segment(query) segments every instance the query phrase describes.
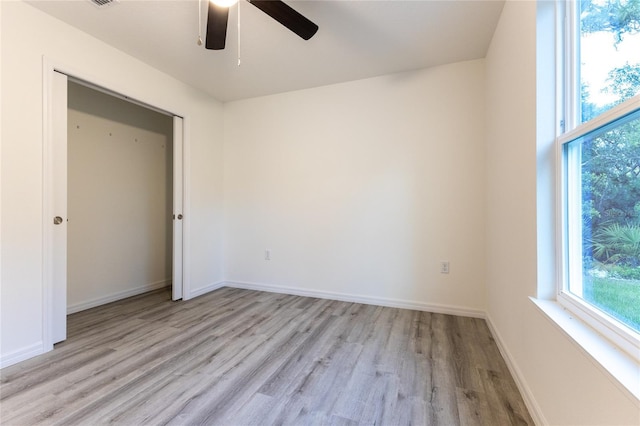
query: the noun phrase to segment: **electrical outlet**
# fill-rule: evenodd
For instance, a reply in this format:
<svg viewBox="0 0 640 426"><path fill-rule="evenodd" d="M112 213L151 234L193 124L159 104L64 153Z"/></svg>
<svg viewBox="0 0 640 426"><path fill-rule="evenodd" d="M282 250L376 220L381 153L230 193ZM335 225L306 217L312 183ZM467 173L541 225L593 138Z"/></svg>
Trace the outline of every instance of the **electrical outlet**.
<svg viewBox="0 0 640 426"><path fill-rule="evenodd" d="M267 260L271 260L271 250L267 249L266 249L264 253L264 259Z"/></svg>
<svg viewBox="0 0 640 426"><path fill-rule="evenodd" d="M441 261L440 266L440 273L445 274L449 274L450 270L450 266L449 261Z"/></svg>

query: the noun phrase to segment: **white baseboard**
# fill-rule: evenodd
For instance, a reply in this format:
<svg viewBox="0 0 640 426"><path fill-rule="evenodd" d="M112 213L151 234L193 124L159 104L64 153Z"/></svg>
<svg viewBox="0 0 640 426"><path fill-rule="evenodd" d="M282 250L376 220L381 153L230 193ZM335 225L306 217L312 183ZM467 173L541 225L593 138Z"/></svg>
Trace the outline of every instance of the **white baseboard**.
<svg viewBox="0 0 640 426"><path fill-rule="evenodd" d="M485 318L485 312L480 310L440 304L433 304L397 299L364 296L345 293L331 292L268 284L236 281L225 281L221 285L231 287L271 292L294 295L327 299L381 306L415 310L445 314L479 318Z"/></svg>
<svg viewBox="0 0 640 426"><path fill-rule="evenodd" d="M200 288L190 291L189 298L190 299L196 297L200 296L207 293L218 289L223 287L227 285L225 281L218 281L218 282L210 284L202 288Z"/></svg>
<svg viewBox="0 0 640 426"><path fill-rule="evenodd" d="M38 342L38 343L22 348L7 354L0 357L0 368L4 368L17 363L42 354L44 353L44 347L42 342Z"/></svg>
<svg viewBox="0 0 640 426"><path fill-rule="evenodd" d="M536 425L544 425L549 424L546 420L540 407L534 397L524 378L524 376L515 362L513 357L507 348L502 337L495 327L489 314L487 312L486 317L486 321L490 331L493 336L512 376L520 392L532 418Z"/></svg>
<svg viewBox="0 0 640 426"><path fill-rule="evenodd" d="M171 286L171 279L166 279L138 287L110 294L106 296L67 306L67 314L71 314L112 302L141 294L147 292Z"/></svg>

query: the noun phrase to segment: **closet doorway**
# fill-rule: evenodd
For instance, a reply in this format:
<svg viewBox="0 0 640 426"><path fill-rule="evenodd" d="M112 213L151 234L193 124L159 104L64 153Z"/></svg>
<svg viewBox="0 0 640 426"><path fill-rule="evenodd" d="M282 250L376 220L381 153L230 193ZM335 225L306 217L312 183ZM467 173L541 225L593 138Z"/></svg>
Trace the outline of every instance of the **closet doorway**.
<svg viewBox="0 0 640 426"><path fill-rule="evenodd" d="M66 339L66 315L155 289L171 286L173 300L181 299L183 292L183 118L129 99L58 72L52 72L51 88L50 189L51 211L49 216L50 238L50 262L51 308L50 317L51 345Z"/></svg>

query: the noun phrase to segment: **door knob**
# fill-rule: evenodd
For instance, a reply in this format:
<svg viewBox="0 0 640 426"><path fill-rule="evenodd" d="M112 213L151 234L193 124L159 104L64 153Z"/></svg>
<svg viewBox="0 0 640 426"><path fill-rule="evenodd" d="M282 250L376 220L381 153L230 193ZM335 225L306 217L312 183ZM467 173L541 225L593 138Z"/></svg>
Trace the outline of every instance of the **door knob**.
<svg viewBox="0 0 640 426"><path fill-rule="evenodd" d="M182 220L183 216L182 214L178 214L177 218L179 219L177 220Z"/></svg>
<svg viewBox="0 0 640 426"><path fill-rule="evenodd" d="M63 219L59 216L55 216L57 217L54 217L53 221L54 225L58 225L62 223L63 221Z"/></svg>

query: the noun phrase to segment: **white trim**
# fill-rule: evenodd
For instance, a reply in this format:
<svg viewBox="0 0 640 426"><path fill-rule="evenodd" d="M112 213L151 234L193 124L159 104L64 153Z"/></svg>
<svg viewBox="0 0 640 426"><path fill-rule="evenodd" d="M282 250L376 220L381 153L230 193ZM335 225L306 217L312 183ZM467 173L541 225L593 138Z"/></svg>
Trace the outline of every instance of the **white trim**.
<svg viewBox="0 0 640 426"><path fill-rule="evenodd" d="M564 43L564 48L562 53L563 61L563 77L564 79L563 90L558 92L564 94L564 108L560 108L564 115L565 124L563 131L574 128L581 122L582 116L581 105L579 101L581 92L580 75L580 63L579 40L580 36L579 27L577 23L579 13L576 1L567 1L565 2L557 2L562 4L563 30L565 35L562 39Z"/></svg>
<svg viewBox="0 0 640 426"><path fill-rule="evenodd" d="M221 288L227 286L227 283L224 281L218 281L218 282L210 284L202 288L195 289L190 295L189 298L194 298L205 294L210 292Z"/></svg>
<svg viewBox="0 0 640 426"><path fill-rule="evenodd" d="M17 363L34 357L42 354L45 352L43 342L40 342L33 344L14 351L5 355L0 358L0 368L8 367Z"/></svg>
<svg viewBox="0 0 640 426"><path fill-rule="evenodd" d="M561 306L580 318L580 320L592 327L597 332L598 332L610 340L617 346L639 362L640 364L640 348L637 346L640 341L640 334L638 333L608 314L599 310L589 303L567 291L565 291L558 295L557 301Z"/></svg>
<svg viewBox="0 0 640 426"><path fill-rule="evenodd" d="M0 160L0 293L1 295L2 284L2 243L2 204L2 165ZM2 93L2 56L0 53L0 93ZM0 125L1 127L2 115L2 100L0 95ZM0 154L2 151L2 133L0 130ZM0 22L2 22L2 3L0 0ZM2 32L0 29L0 49L2 45ZM3 364L1 353L0 356L0 369ZM0 297L0 304L1 302L1 296Z"/></svg>
<svg viewBox="0 0 640 426"><path fill-rule="evenodd" d="M592 119L579 125L573 129L559 136L557 140L558 145L562 145L588 133L605 126L625 116L632 113L640 108L640 95L637 95L612 108Z"/></svg>
<svg viewBox="0 0 640 426"><path fill-rule="evenodd" d="M564 83L568 76L568 66L566 55L566 37L562 36L566 33L565 29L568 24L567 17L567 2L561 1L554 1L554 15L555 19L553 52L554 56L555 82L554 91L552 95L555 99L555 121L554 125L556 137L569 128L570 121L567 116L569 112L565 107L566 99L571 99L566 86ZM538 31L543 31L548 27L538 28ZM552 46L544 46L548 49ZM546 94L551 95L551 93Z"/></svg>
<svg viewBox="0 0 640 426"><path fill-rule="evenodd" d="M114 293L98 298L68 306L67 309L67 314L71 314L102 305L137 295L171 286L171 279L167 279L134 288Z"/></svg>
<svg viewBox="0 0 640 426"><path fill-rule="evenodd" d="M342 301L356 303L414 310L484 319L486 315L484 311L480 310L455 306L440 304L433 304L409 301L409 300L374 297L335 292L329 292L320 290L306 289L272 284L234 281L225 281L224 285L230 287L286 294Z"/></svg>
<svg viewBox="0 0 640 426"><path fill-rule="evenodd" d="M42 76L43 91L42 120L43 124L42 159L42 181L43 203L42 230L42 318L42 351L47 352L53 349L53 278L52 273L53 255L52 251L53 233L49 224L53 214L53 169L52 162L53 156L51 152L53 144L52 106L53 74L55 70L51 61L43 56L43 72Z"/></svg>
<svg viewBox="0 0 640 426"><path fill-rule="evenodd" d="M569 288L569 281L573 284L582 277L582 245L581 216L582 203L579 198L580 191L580 180L575 178L575 171L569 170L576 161L580 163L579 159L570 158L571 152L563 148L571 142L600 129L605 129L610 125L621 124L631 119L640 111L640 94L564 134L559 136L556 141L556 151L559 156L557 169L559 206L557 219L559 224L556 246L560 249L557 288L557 302L588 324L634 358L640 363L640 334L581 298L581 285ZM615 123L621 119L622 123Z"/></svg>
<svg viewBox="0 0 640 426"><path fill-rule="evenodd" d="M487 312L486 317L487 325L510 372L521 394L525 404L533 420L536 425L545 425L550 423L545 418L542 410L535 398L533 393L527 384L524 374L522 373L502 337L495 326L492 319Z"/></svg>
<svg viewBox="0 0 640 426"><path fill-rule="evenodd" d="M183 115L183 179L182 181L183 191L182 195L183 199L182 212L183 210L182 239L183 243L182 266L183 271L182 280L182 298L186 301L193 297L191 293L191 270L189 262L190 258L190 247L191 199L191 178L191 163L190 159L191 153L190 145L191 133L191 121L189 117Z"/></svg>
<svg viewBox="0 0 640 426"><path fill-rule="evenodd" d="M627 353L622 351L607 339L577 317L573 316L571 312L554 301L530 298L535 305L553 325L565 335L575 346L579 348L606 377L631 401L640 408L640 364Z"/></svg>

